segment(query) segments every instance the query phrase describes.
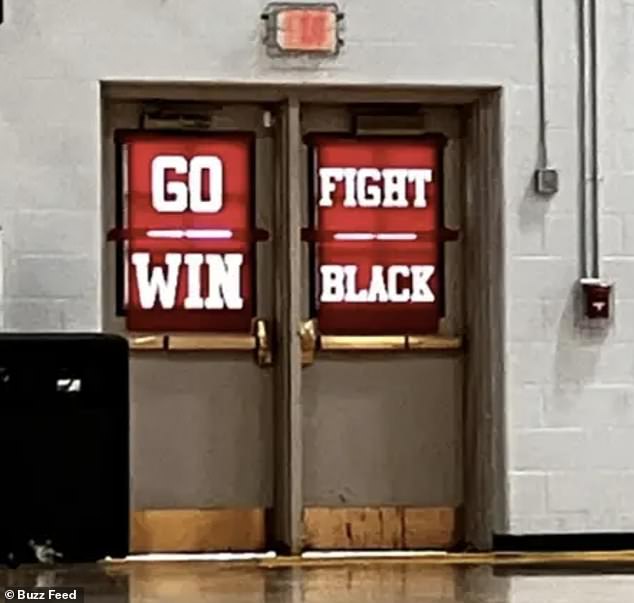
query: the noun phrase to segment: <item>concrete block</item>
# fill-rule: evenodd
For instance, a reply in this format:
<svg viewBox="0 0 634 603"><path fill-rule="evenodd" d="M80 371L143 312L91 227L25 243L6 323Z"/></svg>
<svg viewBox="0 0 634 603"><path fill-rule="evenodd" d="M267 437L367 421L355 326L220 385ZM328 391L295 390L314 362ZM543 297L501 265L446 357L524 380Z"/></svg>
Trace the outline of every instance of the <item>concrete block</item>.
<svg viewBox="0 0 634 603"><path fill-rule="evenodd" d="M42 256L24 256L16 258L15 264L9 267L7 277L7 297L12 298L50 298L57 299L86 297L95 299L95 304L99 296L100 284L100 278L95 269L96 261L90 258Z"/></svg>
<svg viewBox="0 0 634 603"><path fill-rule="evenodd" d="M554 360L556 351L553 345L546 343L518 343L509 344L507 359L508 373L512 383L517 384L521 389L527 384L542 384L552 382Z"/></svg>
<svg viewBox="0 0 634 603"><path fill-rule="evenodd" d="M634 300L634 278L631 277L634 273L634 256L612 258L605 258L602 263L603 265L603 277L607 280L613 282L617 288L619 299L626 300Z"/></svg>
<svg viewBox="0 0 634 603"><path fill-rule="evenodd" d="M579 254L579 219L575 213L568 214L547 215L545 229L545 254L556 257L565 258L577 258ZM620 242L623 237L619 237Z"/></svg>
<svg viewBox="0 0 634 603"><path fill-rule="evenodd" d="M567 260L549 257L532 258L528 257L514 257L508 264L509 275L507 283L507 290L510 296L515 299L533 299L537 298L550 299L566 299L576 284L578 276L578 268L576 260Z"/></svg>
<svg viewBox="0 0 634 603"><path fill-rule="evenodd" d="M580 429L536 429L532 430L515 430L509 445L509 470L517 472L546 472L558 470L572 470L586 467L589 454L588 445L584 431Z"/></svg>
<svg viewBox="0 0 634 603"><path fill-rule="evenodd" d="M533 342L548 341L547 326L544 310L544 304L540 299L534 300L520 300L511 302L507 319L509 326L509 336L512 342L520 342L522 341Z"/></svg>
<svg viewBox="0 0 634 603"><path fill-rule="evenodd" d="M9 300L5 301L5 315L7 331L24 332L62 331L62 313L58 304L54 301L43 299L24 299L14 298Z"/></svg>
<svg viewBox="0 0 634 603"><path fill-rule="evenodd" d="M523 515L544 514L546 511L546 492L547 476L542 473L511 473L509 476L509 499L511 507L516 514Z"/></svg>
<svg viewBox="0 0 634 603"><path fill-rule="evenodd" d="M634 172L625 173L615 168L610 170L604 165L604 172L602 180L601 193L601 198L602 206L606 212L622 214L630 214L634 213L631 191L634 190ZM629 235L631 231L626 230L626 250L631 250L632 243Z"/></svg>
<svg viewBox="0 0 634 603"><path fill-rule="evenodd" d="M634 397L629 398L629 390L621 386L613 387L592 385L587 387L563 392L550 390L544 397L544 413L543 418L545 427L578 428L591 428L599 426L622 425L631 425L634 429Z"/></svg>
<svg viewBox="0 0 634 603"><path fill-rule="evenodd" d="M538 386L528 386L528 384L508 398L507 410L508 423L512 429L532 429L544 426L544 421L543 408L544 398L542 388Z"/></svg>
<svg viewBox="0 0 634 603"><path fill-rule="evenodd" d="M604 473L581 471L573 472L553 472L548 475L547 485L548 513L583 513L597 512L601 509L609 508L619 500L618 474L608 472Z"/></svg>
<svg viewBox="0 0 634 603"><path fill-rule="evenodd" d="M98 254L101 248L102 233L100 229L101 224L94 212L78 211L61 211L57 210L31 211L16 212L15 218L11 227L14 231L14 253L21 254L47 254L84 256L88 253Z"/></svg>

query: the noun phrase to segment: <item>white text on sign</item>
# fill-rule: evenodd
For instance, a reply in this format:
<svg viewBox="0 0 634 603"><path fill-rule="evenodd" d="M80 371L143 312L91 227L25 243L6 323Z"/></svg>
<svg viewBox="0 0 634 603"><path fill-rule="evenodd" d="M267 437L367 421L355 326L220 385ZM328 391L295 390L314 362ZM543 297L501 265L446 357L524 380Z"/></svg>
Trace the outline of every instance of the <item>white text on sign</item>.
<svg viewBox="0 0 634 603"><path fill-rule="evenodd" d="M164 213L182 213L189 210L195 213L219 213L223 206L223 164L218 156L197 156L188 161L185 156L177 155L162 155L154 158L152 162L152 205L157 212ZM188 183L178 180L168 181L167 175L170 170L178 175L188 175ZM209 192L206 199L203 194L205 178Z"/></svg>
<svg viewBox="0 0 634 603"><path fill-rule="evenodd" d="M152 265L151 254L146 251L132 252L131 259L141 308L148 311L157 307L163 310L171 310L176 307L180 285L183 278L187 277L187 294L183 303L183 310L241 310L244 305L241 289L244 255L239 253L165 253L164 264ZM220 158L212 155L196 156L190 159L180 155L161 155L154 158L151 169L152 185L151 206L159 213L183 214L187 212L217 214L223 209L223 164ZM169 179L169 172L182 176L187 175L187 181ZM152 231L153 238L161 238L161 231ZM165 238L171 238L171 231L167 231ZM195 230L189 231L195 235Z"/></svg>
<svg viewBox="0 0 634 603"><path fill-rule="evenodd" d="M150 266L151 261L150 254L146 252L135 252L132 257L132 263L135 268L140 304L143 309L149 310L154 308L158 303L161 309L170 310L175 308L179 284L183 275L187 274L187 296L184 302L184 310L219 310L224 309L241 310L244 302L241 292L241 269L244 259L242 254L166 253L165 258L165 266ZM203 264L207 269L208 279L207 296L202 298L202 284Z"/></svg>
<svg viewBox="0 0 634 603"><path fill-rule="evenodd" d="M427 265L413 266L407 266L395 265L387 267L375 265L371 267L371 277L368 289L360 289L357 284L358 274L358 267L354 265L322 265L320 269L321 273L321 295L320 299L322 303L434 303L435 297L429 283L435 272L435 267ZM401 288L398 283L402 279L409 279L411 286Z"/></svg>
<svg viewBox="0 0 634 603"><path fill-rule="evenodd" d="M343 207L352 208L358 207L367 208L406 208L410 206L410 201L407 197L408 184L413 182L415 194L413 201L413 208L423 208L427 207L426 184L432 182L433 172L429 169L420 169L335 168L319 168L319 174L321 197L318 204L322 207L333 207L333 196L338 183L343 182L345 194L343 203Z"/></svg>

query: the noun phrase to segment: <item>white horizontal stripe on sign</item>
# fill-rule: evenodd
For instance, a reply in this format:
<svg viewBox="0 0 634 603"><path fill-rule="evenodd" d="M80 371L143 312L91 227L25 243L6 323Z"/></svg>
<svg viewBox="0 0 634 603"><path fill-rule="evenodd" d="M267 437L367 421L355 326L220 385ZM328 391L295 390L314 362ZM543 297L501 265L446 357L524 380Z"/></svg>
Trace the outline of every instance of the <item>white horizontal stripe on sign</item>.
<svg viewBox="0 0 634 603"><path fill-rule="evenodd" d="M386 241L414 241L418 238L416 233L334 233L334 239L340 241L369 241L373 240Z"/></svg>
<svg viewBox="0 0 634 603"><path fill-rule="evenodd" d="M227 240L233 238L233 232L229 230L217 230L213 229L209 230L199 229L190 229L188 230L150 230L146 232L148 238L163 239L180 239L219 240Z"/></svg>

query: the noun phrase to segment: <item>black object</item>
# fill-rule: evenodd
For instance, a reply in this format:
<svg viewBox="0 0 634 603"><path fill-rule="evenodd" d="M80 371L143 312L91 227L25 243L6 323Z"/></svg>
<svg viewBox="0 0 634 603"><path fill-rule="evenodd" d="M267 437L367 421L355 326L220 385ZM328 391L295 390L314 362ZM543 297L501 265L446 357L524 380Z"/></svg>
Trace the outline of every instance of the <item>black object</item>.
<svg viewBox="0 0 634 603"><path fill-rule="evenodd" d="M122 337L98 334L2 334L0 339L0 445L2 464L0 491L0 561L5 558L10 565L27 562L88 562L110 557L123 559L129 552L129 356L127 341Z"/></svg>
<svg viewBox="0 0 634 603"><path fill-rule="evenodd" d="M634 549L634 533L583 533L561 534L544 534L517 536L501 535L494 535L493 542L493 550L503 552L567 552L572 551L576 552L591 551L628 551Z"/></svg>

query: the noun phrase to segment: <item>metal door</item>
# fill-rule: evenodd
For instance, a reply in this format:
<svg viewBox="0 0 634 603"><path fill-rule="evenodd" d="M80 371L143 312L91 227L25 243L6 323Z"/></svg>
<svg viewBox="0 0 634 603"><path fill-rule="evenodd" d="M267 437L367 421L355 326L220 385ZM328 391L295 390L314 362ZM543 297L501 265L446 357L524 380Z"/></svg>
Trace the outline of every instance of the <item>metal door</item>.
<svg viewBox="0 0 634 603"><path fill-rule="evenodd" d="M274 310L273 231L274 142L267 108L256 104L192 105L113 101L104 105L104 224L111 236L104 253L104 329L128 335L132 347L131 376L132 548L136 552L161 551L259 550L266 546L265 517L273 502L273 374L269 335ZM252 277L251 282L253 319L251 332L193 333L169 332L127 332L125 318L117 313L125 283L125 260L129 237L126 230L127 183L129 179L126 134L152 131L164 134L207 136L246 134L252 137L250 168L252 227Z"/></svg>
<svg viewBox="0 0 634 603"><path fill-rule="evenodd" d="M445 312L437 335L425 337L330 336L322 335L316 317L315 241L304 241L302 268L304 326L302 333L303 363L301 394L303 430L303 546L315 549L448 548L460 541L460 514L463 497L462 403L463 399L463 318L461 242L446 242L443 246ZM405 107L331 106L313 104L302 106L303 164L303 228L314 231L316 177L311 166L311 138L316 134L403 136L443 135L447 139L443 154L444 226L459 231L462 216L460 119L456 110Z"/></svg>

